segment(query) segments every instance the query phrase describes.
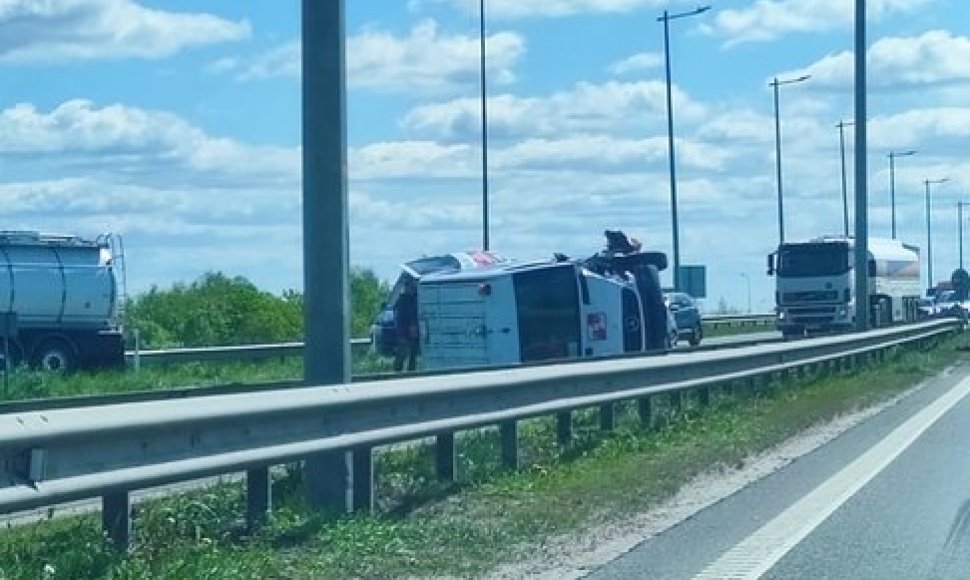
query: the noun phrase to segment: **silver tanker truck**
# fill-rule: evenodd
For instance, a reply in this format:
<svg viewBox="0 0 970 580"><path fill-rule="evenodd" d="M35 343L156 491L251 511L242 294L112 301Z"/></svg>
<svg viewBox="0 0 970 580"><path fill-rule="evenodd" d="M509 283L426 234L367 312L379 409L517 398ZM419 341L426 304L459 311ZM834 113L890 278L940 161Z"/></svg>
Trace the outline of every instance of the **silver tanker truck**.
<svg viewBox="0 0 970 580"><path fill-rule="evenodd" d="M0 356L4 355L3 342L9 340L7 349L14 364L25 362L37 368L64 372L77 369L122 366L124 362L123 340L118 318L121 299L115 271L122 256L119 238L109 235L90 240L68 235L56 235L25 231L0 231L0 322Z"/></svg>

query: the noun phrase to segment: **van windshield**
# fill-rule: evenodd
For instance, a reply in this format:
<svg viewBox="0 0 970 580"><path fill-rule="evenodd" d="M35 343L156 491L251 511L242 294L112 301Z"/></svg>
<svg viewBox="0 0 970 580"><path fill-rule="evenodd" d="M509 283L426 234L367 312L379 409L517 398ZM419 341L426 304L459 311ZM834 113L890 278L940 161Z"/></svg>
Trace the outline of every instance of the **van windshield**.
<svg viewBox="0 0 970 580"><path fill-rule="evenodd" d="M451 255L444 255L442 256L435 256L417 259L406 263L405 266L418 276L422 276L429 273L451 270L459 270L461 266L457 258Z"/></svg>
<svg viewBox="0 0 970 580"><path fill-rule="evenodd" d="M844 243L818 243L813 244L783 245L779 251L777 272L780 277L796 277L829 276L843 274L849 270L848 255L848 245Z"/></svg>

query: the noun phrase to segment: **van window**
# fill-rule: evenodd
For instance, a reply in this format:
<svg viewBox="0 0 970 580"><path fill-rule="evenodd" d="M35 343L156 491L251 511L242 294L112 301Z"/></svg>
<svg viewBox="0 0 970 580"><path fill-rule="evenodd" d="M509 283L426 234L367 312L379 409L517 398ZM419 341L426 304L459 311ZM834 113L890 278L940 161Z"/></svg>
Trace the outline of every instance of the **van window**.
<svg viewBox="0 0 970 580"><path fill-rule="evenodd" d="M513 277L517 309L520 345L520 361L529 362L577 356L580 346L580 317L579 294L577 288L577 272L571 264L560 267L544 268L516 273Z"/></svg>

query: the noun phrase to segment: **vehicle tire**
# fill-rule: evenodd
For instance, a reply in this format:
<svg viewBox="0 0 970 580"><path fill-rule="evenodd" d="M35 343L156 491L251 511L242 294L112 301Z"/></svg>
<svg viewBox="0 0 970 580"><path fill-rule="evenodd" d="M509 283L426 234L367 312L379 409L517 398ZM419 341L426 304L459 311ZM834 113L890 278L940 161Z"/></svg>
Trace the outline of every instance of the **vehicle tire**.
<svg viewBox="0 0 970 580"><path fill-rule="evenodd" d="M24 358L23 349L19 341L14 340L10 342L9 351L11 362L10 368L15 369L24 362ZM4 367L3 358L4 354L3 341L0 339L0 371L3 371Z"/></svg>
<svg viewBox="0 0 970 580"><path fill-rule="evenodd" d="M638 269L637 277L640 282L639 287L647 325L646 332L647 343L646 350L663 350L668 348L667 308L664 301L657 268L652 264Z"/></svg>
<svg viewBox="0 0 970 580"><path fill-rule="evenodd" d="M69 373L77 368L77 355L75 349L66 341L62 339L46 339L35 349L31 359L32 366L39 370L61 373Z"/></svg>
<svg viewBox="0 0 970 580"><path fill-rule="evenodd" d="M699 346L702 340L703 336L703 332L702 325L698 324L693 330L691 335L689 341L690 346L695 347Z"/></svg>
<svg viewBox="0 0 970 580"><path fill-rule="evenodd" d="M893 322L892 304L891 300L887 298L884 298L880 300L881 305L880 312L882 316L881 326L886 327L891 326Z"/></svg>

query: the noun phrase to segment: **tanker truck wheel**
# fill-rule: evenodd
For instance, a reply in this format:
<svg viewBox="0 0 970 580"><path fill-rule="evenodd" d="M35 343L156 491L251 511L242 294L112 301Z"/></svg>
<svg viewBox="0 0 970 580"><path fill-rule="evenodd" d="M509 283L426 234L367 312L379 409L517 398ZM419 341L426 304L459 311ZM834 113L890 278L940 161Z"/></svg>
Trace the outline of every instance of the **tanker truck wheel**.
<svg viewBox="0 0 970 580"><path fill-rule="evenodd" d="M47 339L40 344L35 350L32 359L33 366L40 370L61 373L66 373L72 371L76 368L76 355L74 349L65 341L61 339Z"/></svg>
<svg viewBox="0 0 970 580"><path fill-rule="evenodd" d="M16 339L10 342L8 353L10 357L10 368L14 369L23 363L24 359L22 346ZM3 356L4 358L4 350L3 339L0 339L0 371L2 371L4 367Z"/></svg>

